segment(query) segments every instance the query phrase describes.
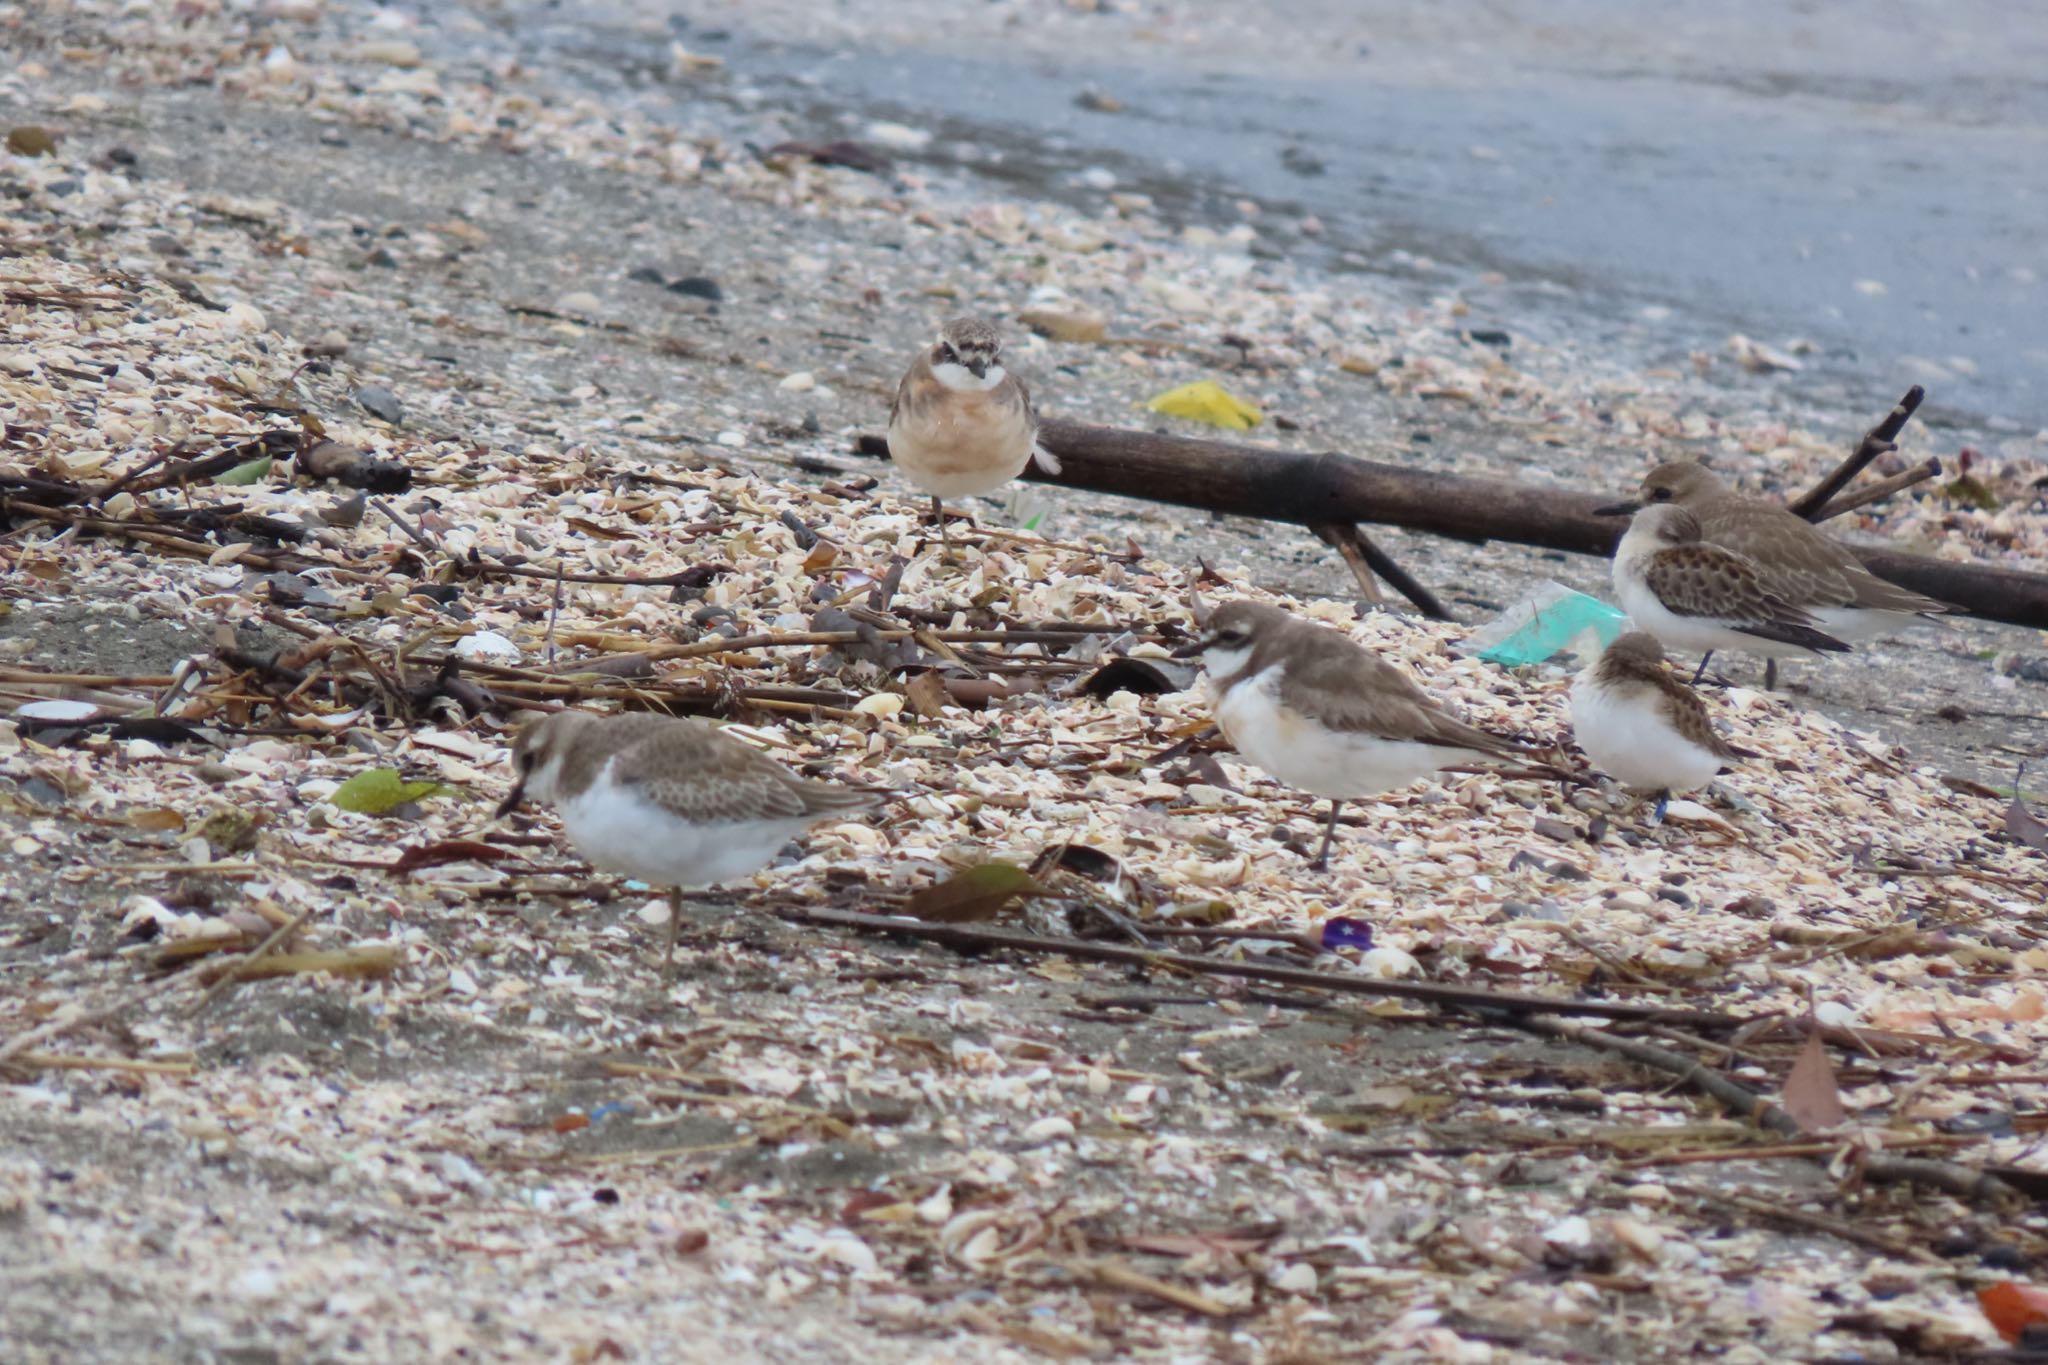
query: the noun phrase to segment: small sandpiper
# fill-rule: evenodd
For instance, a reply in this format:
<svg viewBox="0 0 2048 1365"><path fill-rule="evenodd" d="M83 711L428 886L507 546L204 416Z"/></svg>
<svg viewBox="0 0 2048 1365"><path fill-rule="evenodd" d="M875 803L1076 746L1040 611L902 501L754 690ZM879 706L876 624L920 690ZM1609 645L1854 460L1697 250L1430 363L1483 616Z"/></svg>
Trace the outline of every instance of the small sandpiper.
<svg viewBox="0 0 2048 1365"><path fill-rule="evenodd" d="M1667 670L1664 651L1652 634L1633 630L1618 637L1576 677L1569 694L1572 723L1578 744L1597 767L1627 788L1656 793L1655 819L1661 822L1671 796L1704 787L1729 762L1758 755L1728 743L1715 730L1707 708L1697 693Z"/></svg>
<svg viewBox="0 0 2048 1365"><path fill-rule="evenodd" d="M1241 755L1282 782L1332 801L1324 838L1311 868L1326 868L1343 802L1409 785L1444 768L1473 761L1528 760L1533 754L1525 746L1469 725L1430 698L1402 672L1340 632L1290 615L1277 607L1241 600L1217 605L1197 639L1173 652L1176 657L1201 656L1215 719Z"/></svg>
<svg viewBox="0 0 2048 1365"><path fill-rule="evenodd" d="M1060 464L1037 444L1037 419L1025 384L1001 364L1001 337L994 325L976 316L947 320L934 344L919 353L900 383L891 409L887 437L891 459L922 489L930 494L943 545L948 543L943 501L989 493L1014 480L1035 457L1044 471L1057 476Z"/></svg>
<svg viewBox="0 0 2048 1365"><path fill-rule="evenodd" d="M633 713L604 717L567 709L531 722L519 732L512 750L518 778L493 818L502 818L528 797L554 806L572 842L595 867L670 889L670 913L664 971L673 961L684 890L711 886L757 872L804 829L827 819L848 819L877 807L881 794L803 778L776 760L700 720Z"/></svg>
<svg viewBox="0 0 2048 1365"><path fill-rule="evenodd" d="M1780 503L1737 493L1706 467L1693 461L1673 461L1653 469L1642 482L1635 501L1600 510L1611 515L1664 504L1683 508L1697 520L1704 541L1744 556L1753 564L1763 587L1789 605L1809 613L1818 628L1836 639L1854 645L1886 635L1950 611L1949 605L1889 582L1872 573L1850 550Z"/></svg>
<svg viewBox="0 0 2048 1365"><path fill-rule="evenodd" d="M1636 512L1613 557L1612 578L1618 602L1640 628L1673 648L1711 653L1724 648L1771 656L1815 656L1822 651L1847 652L1851 646L1820 630L1816 618L1768 589L1762 571L1746 555L1703 540L1698 520L1686 509L1659 503ZM1703 657L1695 684L1704 673L1707 660Z"/></svg>

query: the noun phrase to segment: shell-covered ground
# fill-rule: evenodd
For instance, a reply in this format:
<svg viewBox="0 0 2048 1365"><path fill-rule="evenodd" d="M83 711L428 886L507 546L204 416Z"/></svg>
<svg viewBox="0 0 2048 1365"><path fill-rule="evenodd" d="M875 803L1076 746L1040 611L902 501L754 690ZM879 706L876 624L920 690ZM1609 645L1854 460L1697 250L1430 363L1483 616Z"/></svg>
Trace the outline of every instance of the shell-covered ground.
<svg viewBox="0 0 2048 1365"><path fill-rule="evenodd" d="M10 1359L551 1358L1899 1359L1996 1348L1973 1294L2039 1258L2048 966L2041 836L2008 810L2013 760L2041 747L2010 632L1974 668L2015 720L1970 776L1802 707L1795 695L1712 689L1717 722L1755 758L1662 827L1613 789L1487 770L1354 805L1328 873L1308 872L1322 810L1202 741L1207 707L1166 655L1205 602L1283 581L1270 543L1194 568L1187 513L1108 517L1055 489L985 506L942 555L910 490L850 454L936 309L1103 311L1138 345L1015 340L1050 410L1122 423L1147 393L1216 375L1328 445L1340 411L1481 433L1530 479L1628 481L1673 442L1770 487L1811 481L1841 445L1732 398L1517 347L1514 364L1457 336L1458 299L1405 310L1247 250L1258 226L1175 233L1129 202L1101 212L963 198L953 186L774 158L567 96L491 57L429 61L441 38L367 7L11 6L8 123L61 132L52 153L6 160L0 658L0 1134L0 1339ZM712 713L806 773L890 790L881 816L819 827L754 882L693 904L676 977L661 977L662 897L584 868L543 813L492 823L512 723L563 703ZM1774 1099L1840 1098L1842 1122L1791 1141L1597 1048L1403 1001L1028 952L969 954L804 921L806 909L901 914L917 892L988 859L1036 867L1047 893L1002 915L1016 929L1344 974L1716 1012L1767 1023L1633 1029ZM1542 741L1568 738L1562 670L1506 671L1456 652L1467 629L1355 606L1346 591L1279 600L1372 646L1473 721ZM2018 441L1977 467L1996 508L1918 492L1864 522L1936 554L2022 564L2042 546L2038 451ZM1860 1178L1872 1154L2001 1169L2027 1193L1987 1201ZM1787 1083L1809 1017L1825 1028L1835 1079ZM204 188L164 174L210 136L239 152ZM1332 918L1369 924L1372 947L1315 951ZM221 964L262 944L277 975L224 981ZM311 476L338 463L405 486L360 490Z"/></svg>

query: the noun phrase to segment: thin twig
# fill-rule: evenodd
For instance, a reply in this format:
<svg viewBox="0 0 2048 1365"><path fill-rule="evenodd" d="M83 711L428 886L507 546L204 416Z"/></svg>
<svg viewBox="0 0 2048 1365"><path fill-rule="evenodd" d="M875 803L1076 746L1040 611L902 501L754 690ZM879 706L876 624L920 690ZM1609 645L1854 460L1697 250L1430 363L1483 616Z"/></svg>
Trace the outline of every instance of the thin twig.
<svg viewBox="0 0 2048 1365"><path fill-rule="evenodd" d="M1839 497L1830 502L1811 518L1816 523L1825 521L1890 497L1901 491L1938 476L1942 469L1939 457L1930 457L1924 464Z"/></svg>
<svg viewBox="0 0 2048 1365"><path fill-rule="evenodd" d="M88 1024L103 1021L114 1017L135 1005L172 990L186 979L175 976L151 985L110 1005L97 1010L87 1010L28 1031L0 1045L0 1070L13 1059L41 1044L62 1036Z"/></svg>
<svg viewBox="0 0 2048 1365"><path fill-rule="evenodd" d="M1307 529L1320 540L1338 550L1347 565L1366 600L1376 604L1384 602L1384 593L1359 544L1360 534L1356 524L1340 522L1309 523Z"/></svg>
<svg viewBox="0 0 2048 1365"><path fill-rule="evenodd" d="M1697 1060L1636 1040L1584 1025L1524 1012L1494 1016L1509 1026L1611 1052L1670 1075L1715 1099L1749 1122L1797 1142L1809 1136L1784 1108ZM1943 1160L1868 1154L1859 1163L1863 1175L1873 1181L1923 1184L1967 1198L1987 1201L2014 1197L2017 1193L2008 1183L1988 1173Z"/></svg>
<svg viewBox="0 0 2048 1365"><path fill-rule="evenodd" d="M1195 974L1246 978L1355 995L1411 999L1450 1006L1510 1013L1583 1014L1608 1018L1668 1022L1696 1028L1733 1028L1746 1022L1739 1017L1707 1011L1674 1010L1625 1002L1574 1000L1421 982L1371 979L1347 974L1140 949L960 924L933 923L864 913L818 909L792 909L781 913L785 919L816 925L929 940L958 947L1012 950L1152 967Z"/></svg>
<svg viewBox="0 0 2048 1365"><path fill-rule="evenodd" d="M1945 1266L1946 1262L1924 1248L1913 1246L1839 1218L1800 1209L1786 1202L1782 1195L1766 1200L1745 1193L1679 1184L1668 1186L1674 1191L1705 1202L1714 1203L1821 1232L1876 1250L1898 1259L1914 1261L1924 1265Z"/></svg>
<svg viewBox="0 0 2048 1365"><path fill-rule="evenodd" d="M307 909L285 924L278 927L253 950L228 965L224 972L190 1008L189 1013L196 1014L206 1008L297 929L320 907L314 906Z"/></svg>
<svg viewBox="0 0 2048 1365"><path fill-rule="evenodd" d="M1830 474L1806 493L1788 504L1789 510L1810 521L1868 465L1881 456L1896 450L1896 439L1924 399L1923 386L1913 385L1882 420L1865 434L1855 451Z"/></svg>

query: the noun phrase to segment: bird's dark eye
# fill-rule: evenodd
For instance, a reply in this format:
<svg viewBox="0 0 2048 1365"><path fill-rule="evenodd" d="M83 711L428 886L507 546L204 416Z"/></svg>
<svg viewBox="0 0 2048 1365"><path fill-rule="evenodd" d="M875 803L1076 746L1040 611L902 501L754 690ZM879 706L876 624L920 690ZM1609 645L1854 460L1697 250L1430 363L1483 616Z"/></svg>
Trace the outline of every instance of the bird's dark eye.
<svg viewBox="0 0 2048 1365"><path fill-rule="evenodd" d="M939 363L948 363L959 364L959 358L953 347L949 344L942 343L939 348Z"/></svg>
<svg viewBox="0 0 2048 1365"><path fill-rule="evenodd" d="M1660 487L1653 490L1652 495L1652 500L1658 502L1669 502L1673 495L1672 490L1667 487Z"/></svg>

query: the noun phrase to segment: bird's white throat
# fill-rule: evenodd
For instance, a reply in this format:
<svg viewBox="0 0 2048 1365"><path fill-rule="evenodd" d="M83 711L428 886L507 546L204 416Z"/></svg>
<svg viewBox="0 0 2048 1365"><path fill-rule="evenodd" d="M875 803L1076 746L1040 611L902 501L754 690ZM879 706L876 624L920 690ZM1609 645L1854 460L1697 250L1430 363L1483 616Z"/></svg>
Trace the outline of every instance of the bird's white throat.
<svg viewBox="0 0 2048 1365"><path fill-rule="evenodd" d="M953 362L941 362L932 366L933 377L946 389L958 392L988 392L999 386L1007 376L1001 364L990 364L986 369L984 375L978 378L966 366Z"/></svg>
<svg viewBox="0 0 2048 1365"><path fill-rule="evenodd" d="M1237 674L1248 663L1252 653L1252 647L1249 643L1235 646L1211 645L1203 653L1203 667L1212 683Z"/></svg>

